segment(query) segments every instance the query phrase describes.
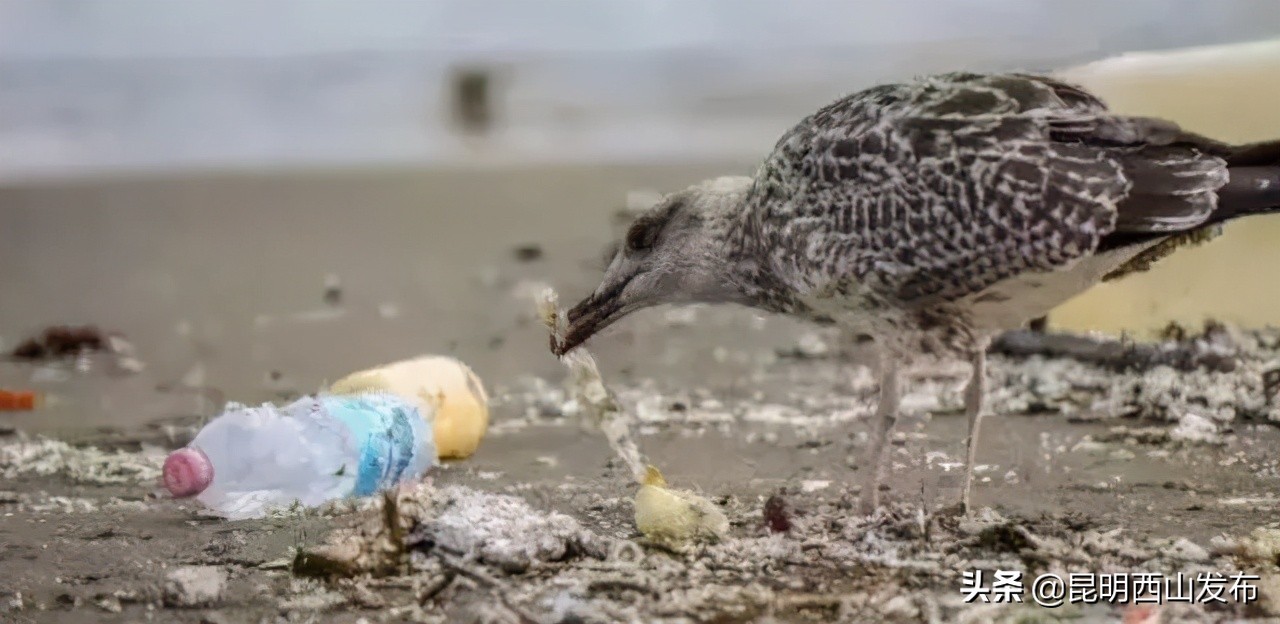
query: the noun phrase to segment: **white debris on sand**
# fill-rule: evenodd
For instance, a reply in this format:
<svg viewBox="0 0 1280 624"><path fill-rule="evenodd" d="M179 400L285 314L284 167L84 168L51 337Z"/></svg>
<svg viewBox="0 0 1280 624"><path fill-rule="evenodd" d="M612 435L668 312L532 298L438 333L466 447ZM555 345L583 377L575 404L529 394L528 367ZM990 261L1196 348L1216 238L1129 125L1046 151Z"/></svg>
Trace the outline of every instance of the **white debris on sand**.
<svg viewBox="0 0 1280 624"><path fill-rule="evenodd" d="M1169 435L1170 439L1177 442L1207 444L1221 444L1222 440L1218 430L1218 426L1213 422L1194 413L1186 413L1180 420L1177 426L1170 430Z"/></svg>
<svg viewBox="0 0 1280 624"><path fill-rule="evenodd" d="M16 492L0 491L0 505L11 505L8 510L28 512L39 514L83 514L94 513L104 510L119 510L131 512L140 512L152 508L148 502L140 500L128 500L112 497L106 499L52 495L45 491L29 492Z"/></svg>
<svg viewBox="0 0 1280 624"><path fill-rule="evenodd" d="M33 440L20 440L0 444L0 476L10 479L20 474L30 473L40 475L62 475L76 482L97 484L138 483L154 481L160 477L164 453L159 448L139 453L131 453L120 451L107 452L93 447L75 447L61 441L38 438Z"/></svg>
<svg viewBox="0 0 1280 624"><path fill-rule="evenodd" d="M1243 417L1280 422L1280 401L1268 402L1264 387L1264 376L1275 367L1280 350L1277 346L1280 329L1232 332L1235 365L1230 371L1179 370L1163 365L1144 370L1120 372L1066 358L1047 358L1040 356L1025 358L994 357L991 368L991 382L994 410L999 413L1023 413L1043 411L1066 413L1094 412L1097 416L1137 418L1179 422L1190 413L1220 424Z"/></svg>
<svg viewBox="0 0 1280 624"><path fill-rule="evenodd" d="M432 517L424 522L415 532L415 538L428 540L436 547L490 564L508 572L522 572L539 563L556 562L583 554L602 557L608 552L609 541L583 529L577 520L561 513L537 511L524 500L514 496L495 494L455 486L444 488L431 494Z"/></svg>
<svg viewBox="0 0 1280 624"><path fill-rule="evenodd" d="M1218 570L1231 563L1187 540L1142 539L1121 531L1082 527L1069 520L1042 517L1031 520L984 511L959 527L954 519L925 517L911 505L893 504L872 518L847 514L852 499L841 498L807 499L807 511L794 517L792 527L786 533L770 534L762 529L758 512L745 506L730 506L729 520L736 529L722 540L673 553L658 548L621 556L624 551L637 550L631 541L617 541L608 559L575 559L560 565L521 571L519 577L495 576L505 601L533 613L550 612L554 621L601 622L626 621L762 621L770 615L783 621L1018 621L1029 613L1011 605L976 612L973 607L939 594L908 589L926 586L949 587L957 583L958 571L976 569L1020 569L1030 560L1049 570L1078 569L1117 571L1155 569ZM1117 614L1101 605L1089 614L1076 614L1091 622ZM1203 622L1209 612L1193 608L1176 621Z"/></svg>
<svg viewBox="0 0 1280 624"><path fill-rule="evenodd" d="M226 571L220 566L185 566L170 571L166 574L163 591L165 605L172 607L191 608L215 605L222 599L226 585Z"/></svg>
<svg viewBox="0 0 1280 624"><path fill-rule="evenodd" d="M1246 561L1271 565L1280 564L1280 529L1273 527L1259 527L1247 536L1233 540L1228 538L1218 541L1215 550L1226 553L1233 554Z"/></svg>

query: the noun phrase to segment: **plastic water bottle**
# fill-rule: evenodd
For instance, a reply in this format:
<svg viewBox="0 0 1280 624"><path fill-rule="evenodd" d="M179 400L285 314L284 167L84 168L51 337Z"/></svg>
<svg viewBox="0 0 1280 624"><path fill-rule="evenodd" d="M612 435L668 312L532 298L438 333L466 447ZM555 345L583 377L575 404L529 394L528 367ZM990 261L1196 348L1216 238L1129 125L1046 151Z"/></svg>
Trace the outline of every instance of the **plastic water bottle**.
<svg viewBox="0 0 1280 624"><path fill-rule="evenodd" d="M303 398L280 409L268 403L256 408L232 403L227 411L204 427L187 447L172 452L166 460L162 471L164 486L176 497L191 497L229 519L260 517L271 510L299 503L307 507L350 496L366 496L423 475L437 460L431 425L416 406L392 394L381 393L350 396L327 395Z"/></svg>

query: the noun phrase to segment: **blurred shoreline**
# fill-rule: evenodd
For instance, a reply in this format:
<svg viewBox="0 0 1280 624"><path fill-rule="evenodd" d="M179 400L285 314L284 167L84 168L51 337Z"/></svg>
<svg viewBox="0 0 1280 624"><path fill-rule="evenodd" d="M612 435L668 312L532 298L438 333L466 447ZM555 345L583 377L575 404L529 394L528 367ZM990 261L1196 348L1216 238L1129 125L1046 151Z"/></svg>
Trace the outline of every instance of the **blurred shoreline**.
<svg viewBox="0 0 1280 624"><path fill-rule="evenodd" d="M532 164L643 164L761 158L785 129L825 102L872 84L949 70L1052 70L1128 52L1262 38L1280 28L1280 5L1249 0L1209 3L1168 0L1026 4L1004 0L939 5L926 12L895 2L840 3L813 1L781 5L744 0L732 5L705 0L678 4L614 5L581 15L582 3L441 2L385 4L384 11L311 3L190 2L180 5L142 0L106 8L91 2L68 1L43 5L0 2L0 171L0 185L118 175L380 166L487 167ZM457 72L486 75L490 124L483 133L465 132L456 121Z"/></svg>

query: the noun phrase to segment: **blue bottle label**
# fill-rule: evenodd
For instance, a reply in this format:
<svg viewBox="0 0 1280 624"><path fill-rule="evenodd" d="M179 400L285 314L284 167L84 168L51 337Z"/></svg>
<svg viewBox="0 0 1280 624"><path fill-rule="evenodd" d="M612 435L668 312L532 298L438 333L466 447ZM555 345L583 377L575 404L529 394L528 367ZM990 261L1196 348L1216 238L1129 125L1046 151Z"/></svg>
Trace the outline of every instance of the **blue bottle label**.
<svg viewBox="0 0 1280 624"><path fill-rule="evenodd" d="M418 453L418 440L427 435L426 424L415 406L393 395L387 394L366 394L354 396L324 396L319 398L320 407L331 416L344 423L361 451L353 495L367 496L394 485L402 479Z"/></svg>

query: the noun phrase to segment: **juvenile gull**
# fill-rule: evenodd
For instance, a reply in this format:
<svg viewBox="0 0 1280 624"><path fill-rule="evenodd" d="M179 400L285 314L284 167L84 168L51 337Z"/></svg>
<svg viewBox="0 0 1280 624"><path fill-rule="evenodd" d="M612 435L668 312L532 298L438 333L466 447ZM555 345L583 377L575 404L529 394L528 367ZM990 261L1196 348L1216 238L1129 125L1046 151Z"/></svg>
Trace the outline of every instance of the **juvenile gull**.
<svg viewBox="0 0 1280 624"><path fill-rule="evenodd" d="M994 335L1021 326L1100 281L1141 270L1179 246L1210 239L1225 220L1280 210L1280 141L1237 147L1194 135L1165 120L1111 114L1101 100L1079 87L1041 76L954 73L872 88L843 98L810 115L785 134L752 177L721 177L669 195L633 223L598 288L569 312L570 330L555 350L563 353L634 310L665 303L714 302L735 303L824 323L875 339L880 357L880 396L868 449L862 499L865 511L877 507L886 445L899 408L901 367L918 357L964 358L973 365L964 400L968 420L967 459L961 504L967 511L979 420L983 410L985 350Z"/></svg>

